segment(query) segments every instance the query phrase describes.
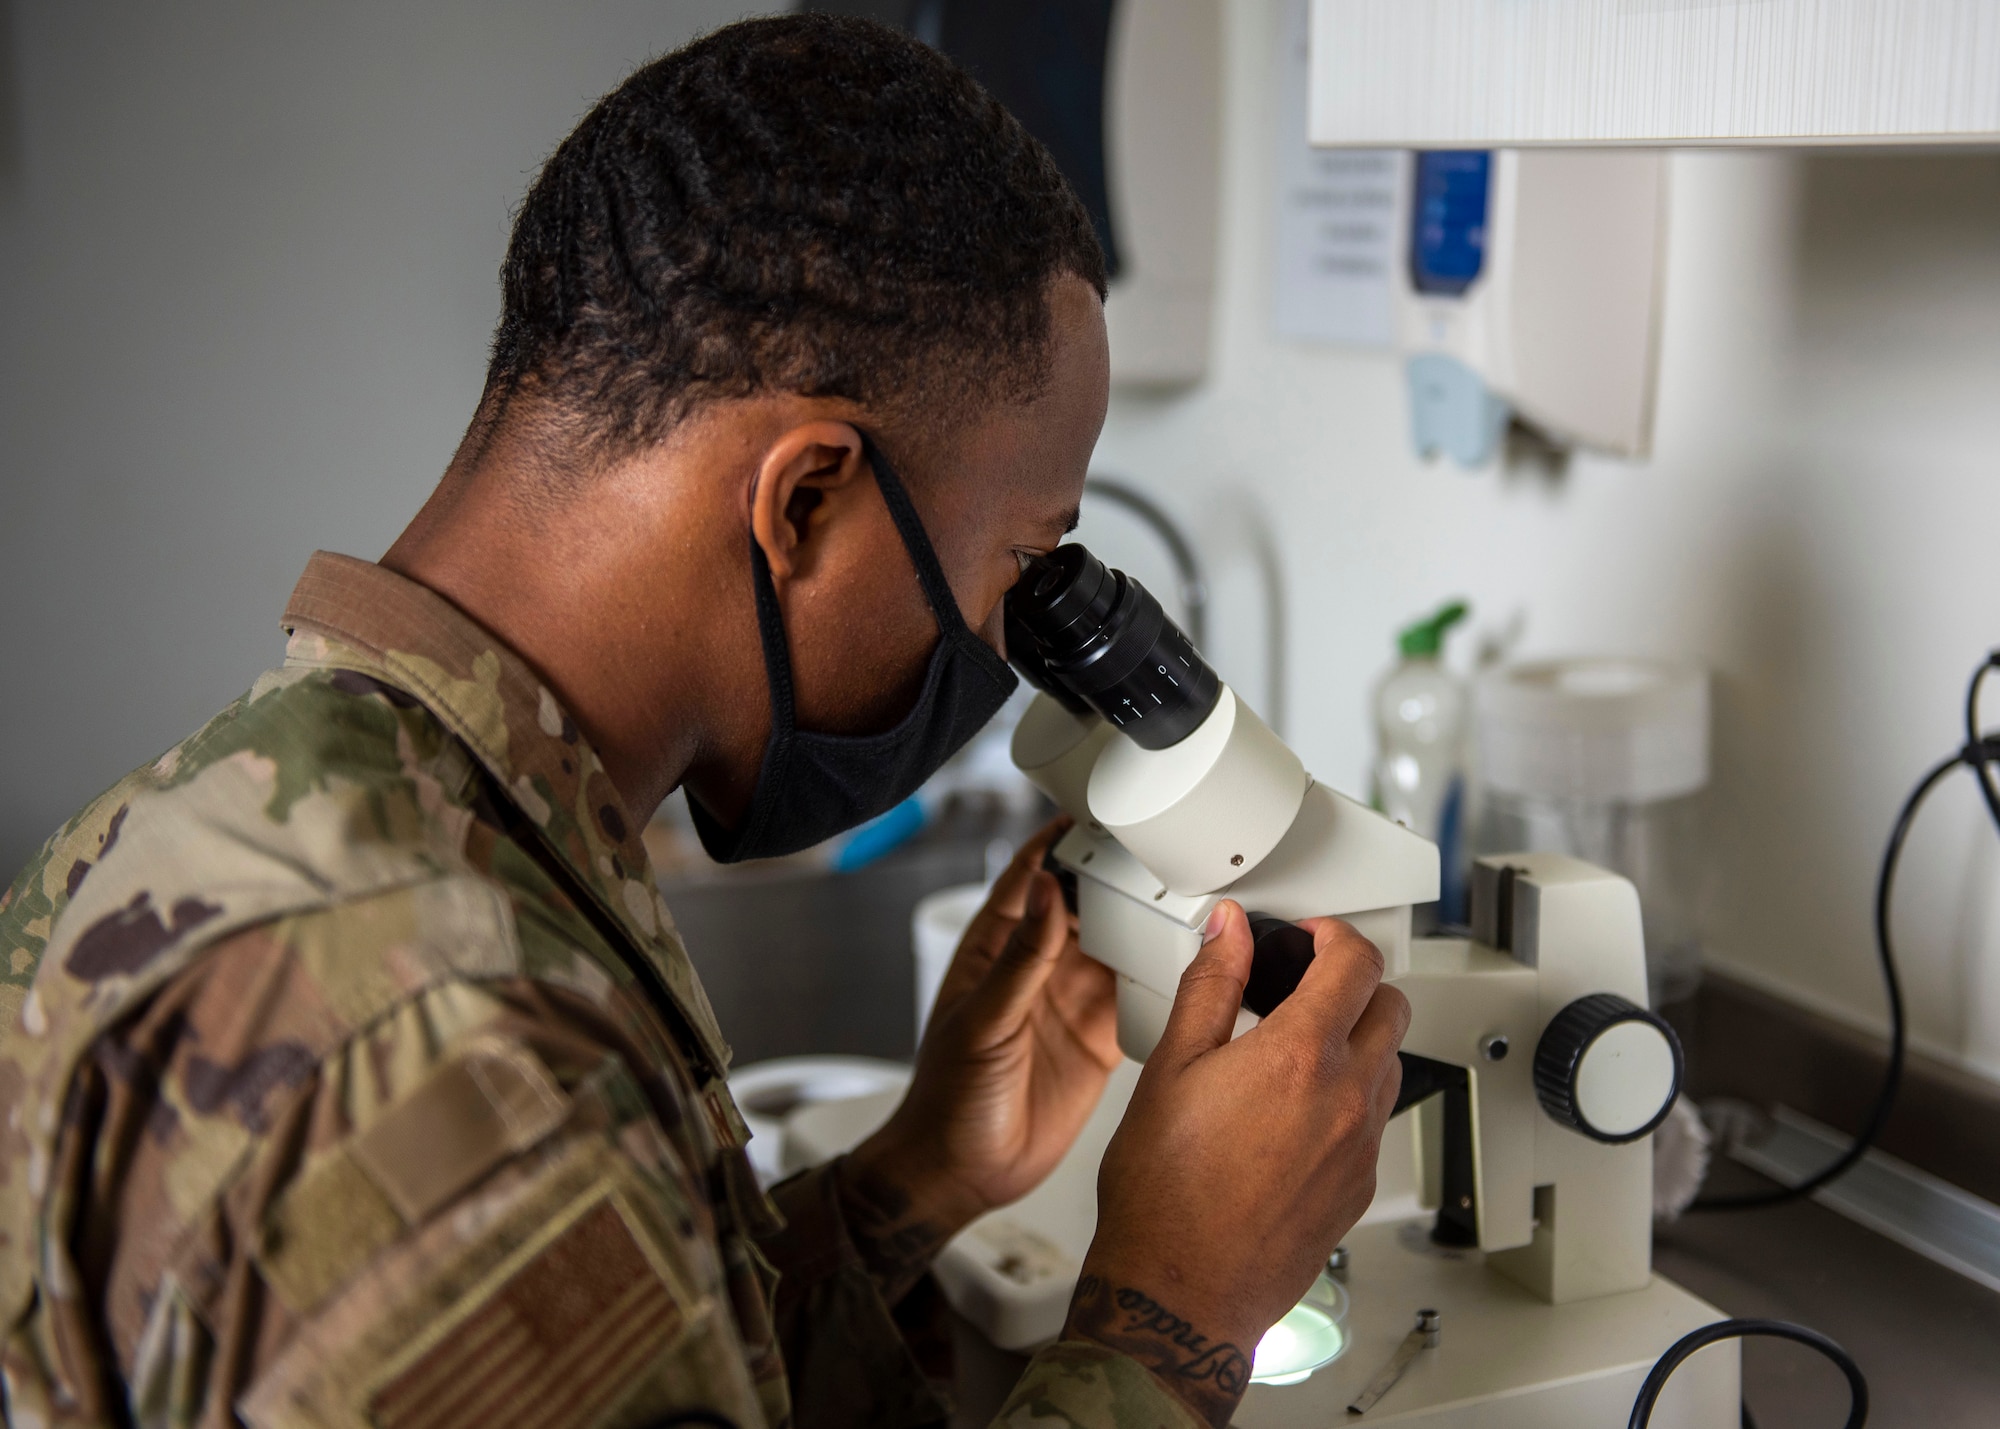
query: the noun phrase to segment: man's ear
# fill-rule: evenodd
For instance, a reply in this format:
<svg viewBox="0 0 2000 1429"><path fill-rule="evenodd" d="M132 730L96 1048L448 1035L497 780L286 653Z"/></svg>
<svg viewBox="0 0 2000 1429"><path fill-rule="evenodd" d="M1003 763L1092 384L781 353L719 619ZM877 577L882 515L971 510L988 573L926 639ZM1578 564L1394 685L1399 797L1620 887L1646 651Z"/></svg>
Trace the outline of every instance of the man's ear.
<svg viewBox="0 0 2000 1429"><path fill-rule="evenodd" d="M750 495L750 518L753 537L764 552L775 585L782 590L787 581L809 574L820 552L838 498L869 478L861 435L851 424L833 421L816 421L791 428L769 447L761 459Z"/></svg>

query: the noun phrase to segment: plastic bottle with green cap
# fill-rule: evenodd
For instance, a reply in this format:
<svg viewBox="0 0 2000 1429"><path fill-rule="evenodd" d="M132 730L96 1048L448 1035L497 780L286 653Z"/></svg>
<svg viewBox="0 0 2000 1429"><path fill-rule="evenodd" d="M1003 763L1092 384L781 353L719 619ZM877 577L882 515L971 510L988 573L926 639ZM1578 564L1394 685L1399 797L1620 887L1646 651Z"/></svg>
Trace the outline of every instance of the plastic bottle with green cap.
<svg viewBox="0 0 2000 1429"><path fill-rule="evenodd" d="M1442 658L1446 635L1470 613L1467 603L1457 599L1399 631L1400 660L1377 684L1373 698L1378 752L1374 773L1375 803L1385 814L1440 845L1442 876L1438 916L1445 922L1461 922L1464 916L1465 744L1470 700L1465 684L1447 668Z"/></svg>

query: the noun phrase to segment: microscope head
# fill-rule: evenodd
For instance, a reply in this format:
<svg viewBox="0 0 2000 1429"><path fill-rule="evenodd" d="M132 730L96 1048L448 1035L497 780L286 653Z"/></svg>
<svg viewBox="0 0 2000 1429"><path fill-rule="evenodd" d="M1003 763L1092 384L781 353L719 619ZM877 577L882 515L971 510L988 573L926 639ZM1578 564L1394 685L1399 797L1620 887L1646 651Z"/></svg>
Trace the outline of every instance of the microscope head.
<svg viewBox="0 0 2000 1429"><path fill-rule="evenodd" d="M1083 950L1119 973L1120 1045L1142 1061L1161 1031L1181 972L1199 947L1201 929L1218 899L1232 896L1253 912L1284 921L1323 915L1346 917L1380 946L1393 973L1408 962L1410 906L1438 896L1438 855L1431 843L1312 780L1297 756L1224 684L1141 584L1070 544L1030 564L1007 601L1008 655L1042 692L1017 727L1012 751L1018 767L1078 822L1054 850L1057 862L1076 875Z"/></svg>

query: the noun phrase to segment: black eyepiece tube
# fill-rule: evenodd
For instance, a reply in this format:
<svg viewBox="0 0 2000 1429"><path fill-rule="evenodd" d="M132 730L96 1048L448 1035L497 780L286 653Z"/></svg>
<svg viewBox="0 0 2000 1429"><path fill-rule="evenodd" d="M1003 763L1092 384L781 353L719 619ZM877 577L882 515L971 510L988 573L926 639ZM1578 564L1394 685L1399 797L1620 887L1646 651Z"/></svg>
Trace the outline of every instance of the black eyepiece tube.
<svg viewBox="0 0 2000 1429"><path fill-rule="evenodd" d="M1177 744L1205 720L1220 699L1222 684L1185 635L1139 582L1106 567L1081 546L1071 543L1030 562L1007 598L1006 625L1010 657L1030 682L1060 698L1080 698L1142 746L1156 751Z"/></svg>
<svg viewBox="0 0 2000 1429"><path fill-rule="evenodd" d="M1042 656L1039 642L1020 621L1011 598L1004 605L1004 633L1009 661L1028 683L1059 702L1072 713L1080 716L1092 713L1092 706L1050 672Z"/></svg>

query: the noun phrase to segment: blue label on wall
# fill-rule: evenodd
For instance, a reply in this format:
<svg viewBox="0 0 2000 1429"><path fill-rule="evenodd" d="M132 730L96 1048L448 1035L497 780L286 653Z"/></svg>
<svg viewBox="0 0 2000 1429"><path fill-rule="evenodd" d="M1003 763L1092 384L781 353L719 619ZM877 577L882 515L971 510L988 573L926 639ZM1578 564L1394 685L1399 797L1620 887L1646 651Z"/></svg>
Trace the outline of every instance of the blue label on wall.
<svg viewBox="0 0 2000 1429"><path fill-rule="evenodd" d="M1491 153L1483 151L1430 151L1417 153L1411 230L1411 273L1414 289L1425 294L1457 295L1466 291L1480 274L1486 250L1491 161Z"/></svg>

